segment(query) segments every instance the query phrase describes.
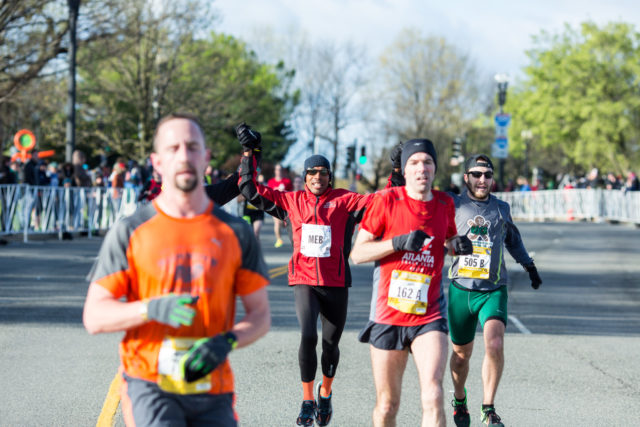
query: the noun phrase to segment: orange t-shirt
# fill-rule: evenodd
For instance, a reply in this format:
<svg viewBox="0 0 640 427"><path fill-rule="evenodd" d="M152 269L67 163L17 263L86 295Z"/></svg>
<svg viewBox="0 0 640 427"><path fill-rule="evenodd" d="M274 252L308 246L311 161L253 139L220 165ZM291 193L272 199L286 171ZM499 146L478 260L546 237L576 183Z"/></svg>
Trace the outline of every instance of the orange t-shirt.
<svg viewBox="0 0 640 427"><path fill-rule="evenodd" d="M129 302L173 293L190 293L200 297L194 306L197 312L192 325L176 328L153 321L128 330L120 345L121 359L126 375L154 382L158 382L158 354L164 339L168 337L210 337L232 328L235 320L235 300L237 295L247 295L260 289L268 284L266 268L260 249L252 231L244 220L229 215L217 207L211 206L204 214L188 219L174 218L164 214L154 202L140 208L132 215L118 221L106 236L95 264L88 279L102 286L118 298L125 296ZM227 360L212 372L210 393L215 394L234 392L233 375Z"/></svg>

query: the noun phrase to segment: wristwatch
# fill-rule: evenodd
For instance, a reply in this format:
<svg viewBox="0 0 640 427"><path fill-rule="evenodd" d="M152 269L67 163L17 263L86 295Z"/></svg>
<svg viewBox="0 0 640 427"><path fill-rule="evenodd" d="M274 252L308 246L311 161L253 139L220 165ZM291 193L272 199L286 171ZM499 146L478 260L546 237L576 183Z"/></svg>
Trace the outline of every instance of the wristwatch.
<svg viewBox="0 0 640 427"><path fill-rule="evenodd" d="M148 319L148 301L147 299L140 301L143 303L140 305L139 312L140 316L142 317L144 321L147 321Z"/></svg>

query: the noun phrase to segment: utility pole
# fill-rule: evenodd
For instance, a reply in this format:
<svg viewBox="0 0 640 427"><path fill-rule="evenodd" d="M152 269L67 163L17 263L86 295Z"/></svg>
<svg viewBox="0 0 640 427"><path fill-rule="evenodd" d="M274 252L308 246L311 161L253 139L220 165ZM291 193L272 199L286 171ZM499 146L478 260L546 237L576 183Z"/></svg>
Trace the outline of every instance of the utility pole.
<svg viewBox="0 0 640 427"><path fill-rule="evenodd" d="M68 62L69 67L68 82L67 116L66 129L66 140L65 159L68 163L72 161L72 155L75 148L75 129L76 79L76 55L77 43L76 39L77 33L77 22L81 0L67 0L69 12L69 39Z"/></svg>

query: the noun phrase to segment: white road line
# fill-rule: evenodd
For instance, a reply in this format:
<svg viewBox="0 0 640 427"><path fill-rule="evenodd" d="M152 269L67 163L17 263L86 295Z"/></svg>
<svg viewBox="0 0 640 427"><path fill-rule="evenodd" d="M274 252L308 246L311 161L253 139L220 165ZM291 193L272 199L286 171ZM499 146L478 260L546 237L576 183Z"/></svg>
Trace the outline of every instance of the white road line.
<svg viewBox="0 0 640 427"><path fill-rule="evenodd" d="M516 317L512 315L508 315L509 320L515 325L522 334L532 334L530 330L525 327L523 323L519 321Z"/></svg>

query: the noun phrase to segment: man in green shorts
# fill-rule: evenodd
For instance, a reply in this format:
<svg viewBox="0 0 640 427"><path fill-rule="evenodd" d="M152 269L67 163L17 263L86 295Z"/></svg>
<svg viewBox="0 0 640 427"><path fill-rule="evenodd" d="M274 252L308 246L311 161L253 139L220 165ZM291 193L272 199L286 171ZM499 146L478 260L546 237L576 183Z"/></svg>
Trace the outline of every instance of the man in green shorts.
<svg viewBox="0 0 640 427"><path fill-rule="evenodd" d="M503 426L494 406L494 400L504 365L504 335L507 322L507 275L503 252L505 247L516 261L522 265L529 275L532 287L537 290L542 282L532 259L526 251L519 232L512 220L509 205L490 194L493 178L493 164L488 156L479 154L466 159L464 179L467 189L459 195L450 194L454 199L456 211L455 219L458 233L467 236L473 243L473 254L454 257L449 274L450 280L448 314L450 333L453 346L450 365L454 389L454 421L457 426L470 426L465 385L468 373L477 323L482 324L485 347L485 355L482 372L483 390L482 425Z"/></svg>

